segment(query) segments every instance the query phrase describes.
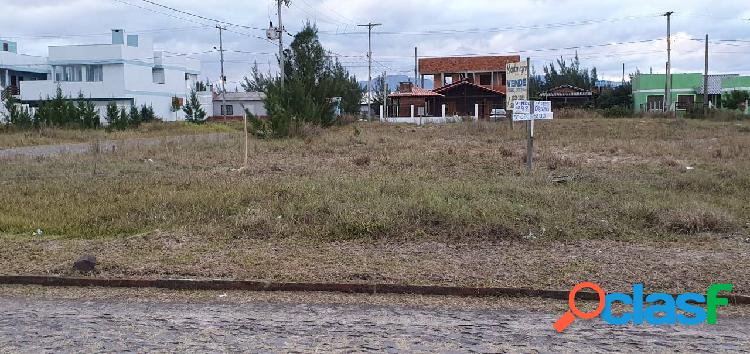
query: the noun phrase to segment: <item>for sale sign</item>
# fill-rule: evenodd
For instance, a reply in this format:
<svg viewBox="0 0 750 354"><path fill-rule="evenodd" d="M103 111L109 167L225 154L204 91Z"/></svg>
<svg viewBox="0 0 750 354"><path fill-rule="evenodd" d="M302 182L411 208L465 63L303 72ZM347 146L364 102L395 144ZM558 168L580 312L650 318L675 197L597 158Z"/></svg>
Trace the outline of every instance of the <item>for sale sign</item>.
<svg viewBox="0 0 750 354"><path fill-rule="evenodd" d="M506 81L507 93L506 98L507 100L506 107L514 107L514 102L520 100L527 101L529 97L528 92L528 77L529 69L527 60L516 63L508 63L506 66Z"/></svg>

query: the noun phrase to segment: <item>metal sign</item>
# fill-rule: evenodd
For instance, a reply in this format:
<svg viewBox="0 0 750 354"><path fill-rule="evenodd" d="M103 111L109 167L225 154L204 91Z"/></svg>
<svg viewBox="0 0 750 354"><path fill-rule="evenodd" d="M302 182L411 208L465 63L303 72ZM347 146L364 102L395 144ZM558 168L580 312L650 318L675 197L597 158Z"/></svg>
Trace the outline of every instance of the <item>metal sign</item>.
<svg viewBox="0 0 750 354"><path fill-rule="evenodd" d="M529 97L528 92L528 77L529 71L528 60L516 63L508 63L506 66L506 81L507 93L506 98L507 100L506 107L514 107L514 101L521 100L527 101Z"/></svg>
<svg viewBox="0 0 750 354"><path fill-rule="evenodd" d="M533 120L553 120L554 116L552 109L551 101L534 101Z"/></svg>
<svg viewBox="0 0 750 354"><path fill-rule="evenodd" d="M512 119L515 121L549 120L554 119L554 114L552 111L552 106L550 101L538 101L516 100L513 105L513 115Z"/></svg>

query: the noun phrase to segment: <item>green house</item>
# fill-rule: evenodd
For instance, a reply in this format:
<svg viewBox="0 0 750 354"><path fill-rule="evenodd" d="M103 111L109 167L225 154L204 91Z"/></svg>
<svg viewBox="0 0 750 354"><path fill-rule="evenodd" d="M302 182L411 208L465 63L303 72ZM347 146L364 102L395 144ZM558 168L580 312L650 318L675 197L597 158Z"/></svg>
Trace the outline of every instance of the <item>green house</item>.
<svg viewBox="0 0 750 354"><path fill-rule="evenodd" d="M633 77L632 84L634 107L635 112L662 111L665 104L664 99L666 88L665 74L639 74ZM672 108L678 111L684 111L692 107L702 107L704 98L704 75L700 73L679 73L672 75L672 85L671 96ZM726 75L709 75L708 82L709 104L713 107L721 108L721 94L735 90L746 91L750 92L750 76L742 76L734 74Z"/></svg>

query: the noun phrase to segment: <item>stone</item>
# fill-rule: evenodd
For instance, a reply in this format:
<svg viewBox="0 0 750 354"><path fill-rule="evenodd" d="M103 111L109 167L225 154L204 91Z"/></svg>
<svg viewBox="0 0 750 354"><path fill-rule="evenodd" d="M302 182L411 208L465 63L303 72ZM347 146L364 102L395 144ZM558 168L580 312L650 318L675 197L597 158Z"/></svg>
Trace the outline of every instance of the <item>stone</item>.
<svg viewBox="0 0 750 354"><path fill-rule="evenodd" d="M94 271L96 266L96 257L91 255L84 255L77 260L72 267L80 272L85 273L90 273Z"/></svg>

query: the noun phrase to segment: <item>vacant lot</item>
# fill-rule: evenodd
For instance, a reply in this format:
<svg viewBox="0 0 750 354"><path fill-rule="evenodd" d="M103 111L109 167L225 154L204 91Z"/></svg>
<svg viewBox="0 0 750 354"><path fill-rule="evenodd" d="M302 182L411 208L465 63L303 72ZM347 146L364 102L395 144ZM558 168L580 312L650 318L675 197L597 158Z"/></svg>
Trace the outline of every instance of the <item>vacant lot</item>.
<svg viewBox="0 0 750 354"><path fill-rule="evenodd" d="M200 125L183 122L171 123L154 122L143 124L137 128L124 131L108 132L102 129L96 130L47 128L29 130L7 131L0 130L0 150L10 148L26 146L33 146L68 143L89 143L104 140L118 140L134 138L146 138L211 133L220 133L236 131L229 126L221 124L208 124Z"/></svg>
<svg viewBox="0 0 750 354"><path fill-rule="evenodd" d="M7 274L71 274L70 263L84 252L99 256L101 276L182 277L221 277L284 280L547 287L565 289L582 280L596 281L613 290L626 288L634 282L644 282L650 290L704 290L712 282L734 282L736 292L750 294L750 124L642 119L602 120L571 119L540 123L537 127L537 168L531 176L525 174L525 128L486 123L419 127L370 124L332 128L306 140L251 141L249 167L239 171L243 148L240 133L218 141L173 143L77 156L4 160L0 172L0 272Z"/></svg>

